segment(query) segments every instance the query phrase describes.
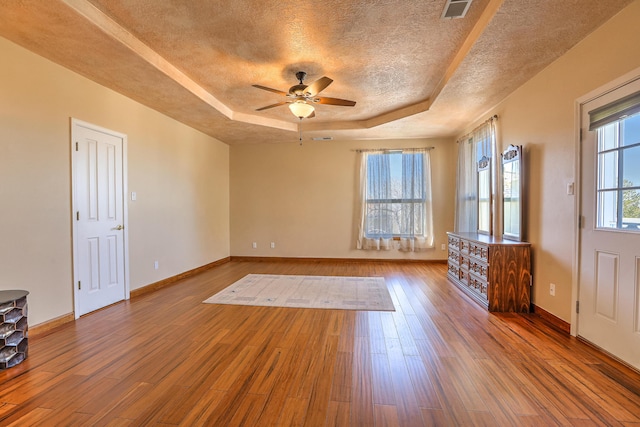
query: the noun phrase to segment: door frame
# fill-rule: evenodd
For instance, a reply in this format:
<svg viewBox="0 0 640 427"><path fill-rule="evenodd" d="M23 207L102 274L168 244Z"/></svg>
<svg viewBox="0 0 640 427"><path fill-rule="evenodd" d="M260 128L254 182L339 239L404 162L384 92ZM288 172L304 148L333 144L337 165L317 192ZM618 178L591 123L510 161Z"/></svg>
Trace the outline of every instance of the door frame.
<svg viewBox="0 0 640 427"><path fill-rule="evenodd" d="M72 224L71 228L72 232L71 240L72 246L72 262L73 266L72 275L73 302L74 308L74 319L79 318L79 302L77 284L79 275L78 268L78 263L77 244L76 239L78 235L78 223L75 218L75 212L77 212L76 183L77 178L75 174L76 166L75 153L75 148L77 128L81 127L89 129L114 136L122 139L122 179L123 211L123 240L124 248L123 252L124 262L124 300L130 300L129 261L128 217L128 139L126 134L107 129L72 117L70 121L71 130L70 135L71 175L71 209L70 216Z"/></svg>
<svg viewBox="0 0 640 427"><path fill-rule="evenodd" d="M580 240L581 236L581 227L585 226L581 222L582 213L581 209L582 193L582 171L583 173L581 134L582 118L585 104L620 88L628 84L640 79L640 67L639 67L603 85L576 99L574 111L575 161L575 169L576 173L575 177L574 190L575 197L574 204L574 241L572 275L572 298L571 325L570 334L577 337L579 333L578 315L577 308L579 302L580 292L580 277L579 273L580 267L581 244Z"/></svg>

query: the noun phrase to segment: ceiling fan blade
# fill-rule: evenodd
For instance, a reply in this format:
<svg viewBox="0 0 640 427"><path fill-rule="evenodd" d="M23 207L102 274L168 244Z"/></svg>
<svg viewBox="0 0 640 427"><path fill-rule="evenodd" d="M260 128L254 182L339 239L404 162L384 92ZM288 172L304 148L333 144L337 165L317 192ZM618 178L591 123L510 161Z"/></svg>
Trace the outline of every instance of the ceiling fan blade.
<svg viewBox="0 0 640 427"><path fill-rule="evenodd" d="M315 111L313 111L310 115L306 117L307 119L314 118L315 116Z"/></svg>
<svg viewBox="0 0 640 427"><path fill-rule="evenodd" d="M277 103L273 104L263 107L256 109L256 111L260 111L272 108L283 105L284 105L290 102L288 101L284 101Z"/></svg>
<svg viewBox="0 0 640 427"><path fill-rule="evenodd" d="M275 89L260 85L255 85L254 83L253 87L268 91L272 92L286 96L287 94L286 92L279 90Z"/></svg>
<svg viewBox="0 0 640 427"><path fill-rule="evenodd" d="M344 106L355 106L357 102L353 101L335 98L325 97L319 97L317 102L321 104L335 105Z"/></svg>
<svg viewBox="0 0 640 427"><path fill-rule="evenodd" d="M333 82L333 80L327 77L322 77L311 84L305 89L304 93L309 95L314 96L323 90Z"/></svg>

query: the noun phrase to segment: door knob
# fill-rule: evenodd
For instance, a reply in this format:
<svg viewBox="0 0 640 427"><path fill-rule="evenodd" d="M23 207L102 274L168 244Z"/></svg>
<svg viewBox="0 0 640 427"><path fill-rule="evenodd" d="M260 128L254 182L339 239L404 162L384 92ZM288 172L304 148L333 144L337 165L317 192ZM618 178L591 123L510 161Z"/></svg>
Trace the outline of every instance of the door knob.
<svg viewBox="0 0 640 427"><path fill-rule="evenodd" d="M116 230L123 230L124 228L124 226L123 225L119 225L114 228Z"/></svg>

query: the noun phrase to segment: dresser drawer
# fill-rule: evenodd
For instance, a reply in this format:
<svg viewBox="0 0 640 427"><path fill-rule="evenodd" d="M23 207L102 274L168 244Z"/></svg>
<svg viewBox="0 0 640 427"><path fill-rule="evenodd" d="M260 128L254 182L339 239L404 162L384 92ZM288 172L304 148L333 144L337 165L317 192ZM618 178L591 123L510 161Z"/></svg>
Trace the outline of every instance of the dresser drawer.
<svg viewBox="0 0 640 427"><path fill-rule="evenodd" d="M459 276L460 270L458 266L454 264L450 263L448 265L448 275L456 280L459 280Z"/></svg>
<svg viewBox="0 0 640 427"><path fill-rule="evenodd" d="M469 276L468 286L481 295L487 300L487 290L488 286L486 281L471 274Z"/></svg>
<svg viewBox="0 0 640 427"><path fill-rule="evenodd" d="M468 271L470 266L470 261L469 257L464 255L460 255L459 258L459 264L461 268Z"/></svg>
<svg viewBox="0 0 640 427"><path fill-rule="evenodd" d="M468 267L469 271L474 273L486 282L488 279L488 268L486 264L471 259L469 262L469 266Z"/></svg>
<svg viewBox="0 0 640 427"><path fill-rule="evenodd" d="M459 247L460 239L457 237L449 235L448 238L448 245L453 248L459 250Z"/></svg>
<svg viewBox="0 0 640 427"><path fill-rule="evenodd" d="M456 264L459 264L460 258L460 256L458 252L454 250L449 249L448 258L449 261Z"/></svg>
<svg viewBox="0 0 640 427"><path fill-rule="evenodd" d="M460 252L465 254L469 254L469 252L470 242L466 240L462 239L460 239L459 246Z"/></svg>
<svg viewBox="0 0 640 427"><path fill-rule="evenodd" d="M489 257L489 250L488 246L473 242L469 242L469 254L474 256L486 262L488 261Z"/></svg>

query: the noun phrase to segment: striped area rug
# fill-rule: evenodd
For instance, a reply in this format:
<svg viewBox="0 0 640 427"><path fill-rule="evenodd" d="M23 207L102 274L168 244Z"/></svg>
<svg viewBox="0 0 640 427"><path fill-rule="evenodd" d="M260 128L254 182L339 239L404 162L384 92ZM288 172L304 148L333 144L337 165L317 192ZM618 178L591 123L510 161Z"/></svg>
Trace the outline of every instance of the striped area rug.
<svg viewBox="0 0 640 427"><path fill-rule="evenodd" d="M303 308L314 308L377 311L396 311L383 277L314 276L250 274L236 282L204 301L204 303Z"/></svg>

